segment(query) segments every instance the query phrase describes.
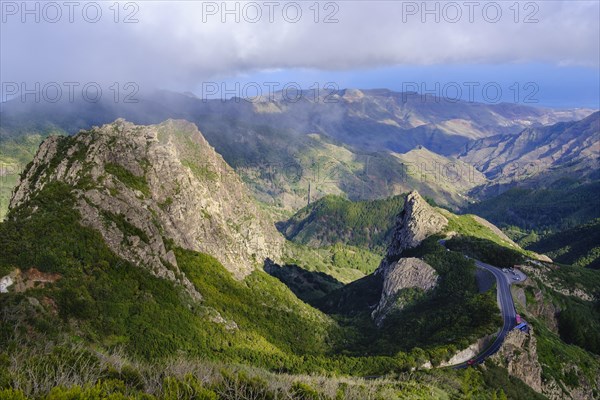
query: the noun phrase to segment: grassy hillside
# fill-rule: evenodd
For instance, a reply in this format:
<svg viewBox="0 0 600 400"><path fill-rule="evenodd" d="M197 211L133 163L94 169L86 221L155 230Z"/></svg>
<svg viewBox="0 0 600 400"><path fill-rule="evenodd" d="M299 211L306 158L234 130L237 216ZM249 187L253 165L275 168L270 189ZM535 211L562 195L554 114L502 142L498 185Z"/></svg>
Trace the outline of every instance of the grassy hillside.
<svg viewBox="0 0 600 400"><path fill-rule="evenodd" d="M280 283L266 274L257 272L243 284L237 281L212 257L177 250L178 263L203 294L206 301L197 306L170 282L154 277L114 256L104 245L97 232L80 226L78 213L72 209L70 189L61 184L49 184L31 204L39 207L31 219L23 220L32 209L17 210L10 219L1 225L0 240L4 249L0 262L2 275L16 267L24 271L35 265L41 272L58 274L62 277L55 286L38 290L32 294L43 304L50 302L56 305L58 314L55 318L46 308L36 323L46 322L41 327L39 334L57 334L70 325L64 323L77 321L71 334L108 347L123 345L139 358L154 359L181 349L197 355L221 354L221 358L243 359L247 357L260 359L274 367L286 353L301 349L305 352L322 354L327 350L326 340L334 326L328 318L300 302ZM3 306L23 306L21 295L2 297ZM227 330L227 324L211 322L220 320L218 312L227 321L234 321L241 329ZM282 329L293 325L298 322L295 330ZM261 304L270 304L272 309L266 308ZM308 326L312 329L299 329Z"/></svg>
<svg viewBox="0 0 600 400"><path fill-rule="evenodd" d="M287 221L279 223L279 229L289 240L314 247L319 247L342 243L367 249L383 254L388 243L398 215L403 208L404 196L396 196L380 200L354 202L339 196L326 196L299 211Z"/></svg>
<svg viewBox="0 0 600 400"><path fill-rule="evenodd" d="M23 294L15 292L0 296L0 309L19 311L12 313L2 313L3 322L0 334L1 348L9 350L18 344L66 340L94 346L107 351L123 348L130 357L153 362L178 354L212 359L224 362L243 362L277 371L306 372L325 371L352 374L381 374L406 368L411 362L409 357L355 357L350 361L333 353L338 341L344 341L344 329L328 316L302 302L282 282L258 270L242 281L235 280L215 258L203 254L174 248L179 266L204 297L201 303L194 302L178 285L157 277L117 257L107 248L98 232L80 225L78 212L73 208L74 196L69 186L58 182L49 184L24 206L11 212L9 219L0 225L0 244L4 250L0 258L0 277L18 268L25 274L34 266L43 274L58 274L56 284L39 285Z"/></svg>
<svg viewBox="0 0 600 400"><path fill-rule="evenodd" d="M0 136L0 221L3 220L8 209L8 205L12 191L18 183L20 173L33 158L36 151L43 137L41 134L25 134L15 138L11 138Z"/></svg>
<svg viewBox="0 0 600 400"><path fill-rule="evenodd" d="M174 247L179 266L203 296L203 302L195 302L177 284L152 276L146 271L115 256L104 244L98 232L80 225L71 188L62 183L50 183L27 204L11 212L7 221L0 225L0 276L21 269L20 280L0 297L1 318L0 333L0 397L48 399L79 398L140 398L142 393L166 400L181 398L236 400L248 393L259 393L257 399L275 399L284 394L291 399L364 399L367 392L383 398L422 397L432 393L445 397L461 395L461 383L469 384L469 390L485 399L493 399L500 391L483 383L482 372L440 372L440 382L411 377L380 383L368 383L355 378L337 379L331 375L378 375L406 371L431 358L436 362L449 356L454 347L445 345L426 350L392 351L398 344L382 349L377 342L365 347L341 349L361 336L361 326L342 324L299 300L286 286L261 271L256 271L243 281L236 281L214 257ZM310 377L284 374L327 374L327 387ZM49 282L30 285L35 265L37 276L52 277ZM238 367L237 363L249 364L256 368Z"/></svg>
<svg viewBox="0 0 600 400"><path fill-rule="evenodd" d="M291 242L286 242L285 250L284 263L288 265L297 265L308 271L325 273L344 283L348 283L373 272L378 266L381 261L382 256L377 253L361 248L340 243L330 246L314 248Z"/></svg>
<svg viewBox="0 0 600 400"><path fill-rule="evenodd" d="M565 229L579 225L600 217L600 209L597 202L597 197L600 190L600 181L582 184L572 180L565 180L555 182L552 186L542 189L520 188L513 188L499 195L469 206L466 211L483 217L502 228L513 226L526 230L544 231Z"/></svg>
<svg viewBox="0 0 600 400"><path fill-rule="evenodd" d="M327 196L300 210L288 220L277 224L280 231L285 234L288 239L296 243L316 248L338 244L348 245L370 250L383 255L390 241L393 229L402 210L405 196L396 196L380 200L362 201L354 202L338 196ZM449 221L446 232L489 241L506 248L512 249L523 254L528 254L520 248L502 232L474 215L458 215L442 208L437 208ZM430 204L435 206L435 202L429 199Z"/></svg>
<svg viewBox="0 0 600 400"><path fill-rule="evenodd" d="M449 249L460 252L469 256L499 267L511 267L521 262L529 253L521 248L500 232L496 232L489 227L477 221L476 216L470 215L457 215L441 210L448 219L449 223L445 230L447 234L455 235L450 239L446 241L446 245Z"/></svg>
<svg viewBox="0 0 600 400"><path fill-rule="evenodd" d="M440 236L433 236L426 240L417 248L410 251L406 256L420 257L435 269L440 276L439 286L431 293L425 296L415 296L402 311L393 313L386 318L382 332L375 329L370 314L380 297L382 281L380 275L371 275L332 292L316 302L317 306L328 313L336 315L344 323L359 326L361 331L356 331L355 341L350 343L347 350L354 349L368 349L375 343L379 352L399 351L421 347L428 351L435 364L440 362L450 354L465 347L474 339L494 332L499 324L499 316L495 302L495 295L491 292L479 294L475 279L475 266L472 260L467 260L460 253L448 252L438 242Z"/></svg>
<svg viewBox="0 0 600 400"><path fill-rule="evenodd" d="M539 253L545 253L555 261L564 264L568 264L581 267L587 267L596 269L600 268L600 219L596 219L591 222L565 230L543 236L533 243L528 246L528 248Z"/></svg>
<svg viewBox="0 0 600 400"><path fill-rule="evenodd" d="M11 212L8 220L0 225L0 277L20 267L24 281L0 296L0 397L9 398L59 399L76 398L142 398L167 400L183 398L234 400L253 392L256 399L354 399L377 398L394 399L435 397L494 399L503 394L496 377L509 380L502 370L472 369L461 371L405 372L430 360L435 366L473 339L496 329L499 322L493 293L477 294L471 262L458 253L444 251L433 236L416 250L444 279L434 295L391 317L383 330L378 332L367 317L331 317L299 300L282 282L258 270L242 281L237 281L210 255L174 248L178 264L203 296L203 302L194 302L177 284L155 277L113 255L97 232L80 225L71 188L62 183L50 183L26 205ZM515 399L537 397L518 380L505 390ZM57 281L28 286L26 277L33 267ZM370 382L341 375L376 375L391 374L395 379ZM372 288L370 275L360 280L366 289ZM324 276L323 281L338 284Z"/></svg>

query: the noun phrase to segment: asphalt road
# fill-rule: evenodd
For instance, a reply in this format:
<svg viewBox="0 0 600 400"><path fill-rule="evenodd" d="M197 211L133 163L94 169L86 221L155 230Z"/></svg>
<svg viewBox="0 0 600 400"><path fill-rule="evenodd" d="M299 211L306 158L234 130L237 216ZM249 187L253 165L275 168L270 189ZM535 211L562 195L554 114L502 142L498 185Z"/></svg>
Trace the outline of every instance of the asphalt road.
<svg viewBox="0 0 600 400"><path fill-rule="evenodd" d="M492 273L496 279L497 285L497 300L503 319L503 326L492 344L474 358L475 364L482 363L487 358L499 350L508 332L514 328L516 324L516 312L514 303L510 289L510 285L513 281L512 274L505 273L500 269L491 265L482 262L478 260L474 260L477 267L488 271ZM462 363L453 367L458 369L467 367L468 363ZM519 279L523 281L523 275L519 273Z"/></svg>
<svg viewBox="0 0 600 400"><path fill-rule="evenodd" d="M528 277L520 271L516 271L515 273L505 272L501 269L473 258L477 267L491 272L494 276L497 283L497 300L503 319L503 325L501 330L496 337L493 343L471 360L475 360L473 364L479 364L499 350L506 336L516 325L516 310L510 289L510 285L515 282L522 282ZM460 364L449 366L446 368L462 369L469 366L468 361ZM375 379L381 376L368 376L364 379ZM439 243L445 247L446 240L440 240Z"/></svg>

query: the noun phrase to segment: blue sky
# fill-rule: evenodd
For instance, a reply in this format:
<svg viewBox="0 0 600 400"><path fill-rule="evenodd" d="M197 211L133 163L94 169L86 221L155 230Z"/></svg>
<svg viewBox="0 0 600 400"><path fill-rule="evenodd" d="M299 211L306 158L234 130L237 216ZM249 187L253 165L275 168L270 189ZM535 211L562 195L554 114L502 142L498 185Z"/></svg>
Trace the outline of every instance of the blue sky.
<svg viewBox="0 0 600 400"><path fill-rule="evenodd" d="M337 71L328 71L312 69L290 69L243 74L213 81L220 85L224 84L226 89L231 90L239 82L241 92L246 84L246 93L251 96L255 94L259 86L264 96L268 94L270 82L278 82L281 89L287 83L291 89L295 83L304 88L318 88L322 91L332 83L341 89L348 88L370 89L379 88L387 88L396 91L411 91L415 88L419 88L418 92L428 92L440 97L459 98L463 100L490 103L507 102L528 105L555 108L589 108L600 109L600 74L596 67L567 66L536 63L492 65L487 64L477 65L392 66L368 69ZM203 93L203 86L199 85L191 90L200 97ZM213 86L204 84L205 92L209 92ZM496 92L499 87L501 94Z"/></svg>

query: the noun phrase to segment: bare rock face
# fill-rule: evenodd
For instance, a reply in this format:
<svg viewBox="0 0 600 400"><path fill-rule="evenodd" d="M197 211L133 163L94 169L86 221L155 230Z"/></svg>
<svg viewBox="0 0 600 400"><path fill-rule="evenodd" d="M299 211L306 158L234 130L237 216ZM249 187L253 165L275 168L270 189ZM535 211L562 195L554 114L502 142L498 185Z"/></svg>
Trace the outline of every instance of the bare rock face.
<svg viewBox="0 0 600 400"><path fill-rule="evenodd" d="M440 363L440 367L446 367L455 365L466 362L471 359L475 358L479 354L485 350L492 342L494 339L494 335L489 335L481 338L464 349L454 354L448 361L444 361Z"/></svg>
<svg viewBox="0 0 600 400"><path fill-rule="evenodd" d="M500 349L491 359L507 369L509 374L520 379L534 390L553 400L559 400L568 399L581 400L594 398L594 388L599 382L589 381L587 376L579 371L579 366L573 365L566 367L570 370L563 370L562 373L572 372L577 375L579 381L577 387L568 386L565 382L558 382L552 378L545 380L542 379L542 368L537 356L537 342L532 328L528 334L517 329L510 331Z"/></svg>
<svg viewBox="0 0 600 400"><path fill-rule="evenodd" d="M415 288L424 291L429 291L437 285L438 277L437 272L430 266L422 260L417 258L400 258L403 251L417 246L426 238L443 230L448 223L447 219L427 203L417 192L413 191L407 195L405 202L404 209L400 215L385 258L374 274L381 274L383 279L383 287L380 300L372 315L377 324L381 325L386 316L393 310L400 310L406 305L404 300L398 297L403 289Z"/></svg>
<svg viewBox="0 0 600 400"><path fill-rule="evenodd" d="M448 225L448 220L425 201L418 192L414 191L407 195L403 212L401 213L397 227L393 235L391 244L388 248L387 258L397 258L401 254L403 250L416 247L425 239L430 236L443 230Z"/></svg>
<svg viewBox="0 0 600 400"><path fill-rule="evenodd" d="M521 305L527 314L531 315L540 320L553 332L558 334L558 321L557 317L561 310L560 305L555 303L544 296L544 291L540 288L540 284L536 281L528 279L518 287L514 286L510 288L513 293L515 298ZM525 288L531 291L533 295L528 302L525 294Z"/></svg>
<svg viewBox="0 0 600 400"><path fill-rule="evenodd" d="M500 349L492 358L495 361L506 367L510 375L514 376L520 379L537 392L542 393L542 379L541 377L542 369L537 356L537 347L536 340L532 329L529 334L515 329L508 333Z"/></svg>
<svg viewBox="0 0 600 400"><path fill-rule="evenodd" d="M385 270L383 278L383 287L380 300L372 315L379 326L388 314L393 310L398 310L403 308L405 304L398 299L398 295L403 289L414 288L420 289L424 291L429 291L437 285L438 275L434 269L422 260L417 258L402 258L398 261L393 263Z"/></svg>
<svg viewBox="0 0 600 400"><path fill-rule="evenodd" d="M171 247L175 246L207 253L215 257L238 279L245 277L267 258L278 260L281 256L284 239L275 228L273 223L258 206L234 171L208 143L194 125L188 122L171 120L152 126L137 126L121 119L113 123L68 137L50 137L42 143L31 165L24 174L11 199L10 208L19 207L51 181L61 181L72 186L77 199L76 206L82 216L82 224L98 230L112 251L121 257L148 270L156 276L179 282L196 298L201 298L189 281L179 269Z"/></svg>
<svg viewBox="0 0 600 400"><path fill-rule="evenodd" d="M520 268L526 274L540 280L542 284L552 289L553 290L566 296L575 297L583 301L592 302L594 301L594 294L586 290L580 285L573 287L567 287L557 278L551 276L548 272L552 269L556 269L558 266L538 265L534 266L526 265L521 265Z"/></svg>

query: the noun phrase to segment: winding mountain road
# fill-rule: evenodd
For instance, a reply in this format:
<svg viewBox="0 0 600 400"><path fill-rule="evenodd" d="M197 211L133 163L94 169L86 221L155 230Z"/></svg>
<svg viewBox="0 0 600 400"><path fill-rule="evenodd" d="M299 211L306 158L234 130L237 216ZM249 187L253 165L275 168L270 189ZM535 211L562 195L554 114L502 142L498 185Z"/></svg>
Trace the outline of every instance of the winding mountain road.
<svg viewBox="0 0 600 400"><path fill-rule="evenodd" d="M473 259L477 267L491 272L495 277L497 284L497 301L502 315L503 325L500 331L496 337L493 343L475 357L470 360L471 364L464 362L450 367L457 369L465 368L472 364L479 364L485 361L485 359L497 352L500 348L508 332L514 328L516 324L516 310L510 289L510 286L513 282L508 274L501 269L478 260ZM519 278L515 280L521 282L528 278L521 272L510 272L514 276ZM438 242L445 247L446 239L443 239Z"/></svg>
<svg viewBox="0 0 600 400"><path fill-rule="evenodd" d="M485 269L493 274L497 283L497 300L503 319L503 326L492 344L471 360L476 364L482 363L487 358L499 350L508 332L514 328L516 324L516 311L510 288L511 281L510 277L498 268L474 259L475 263L478 268ZM468 366L467 362L452 366L457 369L464 368Z"/></svg>
<svg viewBox="0 0 600 400"><path fill-rule="evenodd" d="M499 350L505 339L507 334L516 326L516 310L510 289L510 285L515 282L522 282L528 277L521 272L512 272L509 274L499 268L475 259L473 259L477 268L487 270L493 274L497 283L497 301L502 315L503 325L500 331L497 335L493 343L476 356L465 362L453 365L447 365L443 368L463 369L471 365L483 363L489 357L494 354ZM366 376L365 379L374 379L379 378L382 376ZM438 242L445 247L446 240L443 239ZM514 276L511 280L511 275Z"/></svg>

